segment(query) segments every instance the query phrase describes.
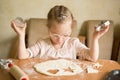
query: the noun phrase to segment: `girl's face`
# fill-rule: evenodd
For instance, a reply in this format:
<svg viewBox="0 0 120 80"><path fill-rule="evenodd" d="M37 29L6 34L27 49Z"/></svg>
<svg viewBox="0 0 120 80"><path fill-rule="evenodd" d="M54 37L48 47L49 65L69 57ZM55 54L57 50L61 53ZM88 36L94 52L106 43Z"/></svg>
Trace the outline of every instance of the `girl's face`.
<svg viewBox="0 0 120 80"><path fill-rule="evenodd" d="M67 21L64 23L58 23L54 21L53 20L50 28L49 27L49 32L51 40L53 44L60 44L64 43L65 40L71 35L72 29L71 30L72 21Z"/></svg>

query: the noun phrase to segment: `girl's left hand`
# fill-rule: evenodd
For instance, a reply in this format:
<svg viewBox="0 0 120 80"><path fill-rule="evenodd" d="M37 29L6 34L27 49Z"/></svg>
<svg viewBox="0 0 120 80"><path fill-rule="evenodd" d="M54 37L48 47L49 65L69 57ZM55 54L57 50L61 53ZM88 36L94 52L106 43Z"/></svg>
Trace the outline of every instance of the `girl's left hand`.
<svg viewBox="0 0 120 80"><path fill-rule="evenodd" d="M94 27L94 31L93 36L94 38L98 39L106 33L109 29L109 25L104 27L106 28L105 29L98 31L96 31L96 26Z"/></svg>

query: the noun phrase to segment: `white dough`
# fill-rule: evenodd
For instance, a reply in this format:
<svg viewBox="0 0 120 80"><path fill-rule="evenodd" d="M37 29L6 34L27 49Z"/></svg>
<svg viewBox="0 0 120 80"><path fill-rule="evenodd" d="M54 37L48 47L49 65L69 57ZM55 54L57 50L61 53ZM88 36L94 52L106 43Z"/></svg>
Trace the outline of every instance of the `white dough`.
<svg viewBox="0 0 120 80"><path fill-rule="evenodd" d="M88 66L87 68L87 72L90 73L98 73L98 70L92 68L92 66Z"/></svg>
<svg viewBox="0 0 120 80"><path fill-rule="evenodd" d="M34 67L36 70L36 71L46 75L52 76L56 76L69 75L74 75L82 72L83 71L82 68L75 63L69 60L62 59L58 59L56 60L50 60L36 64ZM57 72L53 74L54 73L48 72L50 70L59 70ZM68 68L72 70L72 72L70 71L65 70L68 69Z"/></svg>

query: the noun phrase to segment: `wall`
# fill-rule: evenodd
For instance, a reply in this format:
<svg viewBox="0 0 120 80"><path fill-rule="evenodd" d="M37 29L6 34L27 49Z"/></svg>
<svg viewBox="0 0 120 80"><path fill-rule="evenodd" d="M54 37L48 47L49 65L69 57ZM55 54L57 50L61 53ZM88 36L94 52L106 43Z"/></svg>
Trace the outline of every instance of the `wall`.
<svg viewBox="0 0 120 80"><path fill-rule="evenodd" d="M115 36L117 36L118 37L120 33L120 0L16 0L0 0L0 58L5 58L9 56L11 48L15 42L16 38L16 34L12 29L10 26L10 21L16 17L18 16L22 17L27 20L30 18L46 18L47 12L48 14L49 9L56 5L61 4L67 6L72 12L74 16L78 23L78 31L80 31L80 34L85 35L85 29L81 30L81 26L83 26L83 23L88 20L113 20L115 25Z"/></svg>

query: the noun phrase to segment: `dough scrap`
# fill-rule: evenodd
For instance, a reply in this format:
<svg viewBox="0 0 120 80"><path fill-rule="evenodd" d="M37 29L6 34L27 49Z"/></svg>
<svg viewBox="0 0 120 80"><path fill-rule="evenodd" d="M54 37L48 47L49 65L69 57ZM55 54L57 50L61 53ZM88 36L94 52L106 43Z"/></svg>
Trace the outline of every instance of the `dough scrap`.
<svg viewBox="0 0 120 80"><path fill-rule="evenodd" d="M93 68L92 66L88 66L87 68L87 72L90 73L98 73L99 71L98 70Z"/></svg>

